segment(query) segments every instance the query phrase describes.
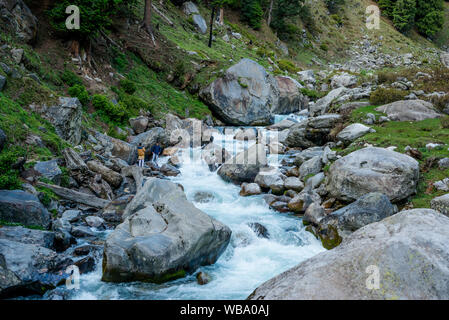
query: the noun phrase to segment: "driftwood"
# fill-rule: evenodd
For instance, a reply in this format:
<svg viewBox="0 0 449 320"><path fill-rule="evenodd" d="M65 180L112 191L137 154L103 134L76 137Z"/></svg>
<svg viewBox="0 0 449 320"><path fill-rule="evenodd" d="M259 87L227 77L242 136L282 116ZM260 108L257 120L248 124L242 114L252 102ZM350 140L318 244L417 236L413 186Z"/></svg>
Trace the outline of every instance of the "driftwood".
<svg viewBox="0 0 449 320"><path fill-rule="evenodd" d="M47 188L53 191L57 195L65 199L96 208L102 209L108 205L112 201L102 199L95 196L65 188L59 186L46 184L38 181L37 185L43 187Z"/></svg>

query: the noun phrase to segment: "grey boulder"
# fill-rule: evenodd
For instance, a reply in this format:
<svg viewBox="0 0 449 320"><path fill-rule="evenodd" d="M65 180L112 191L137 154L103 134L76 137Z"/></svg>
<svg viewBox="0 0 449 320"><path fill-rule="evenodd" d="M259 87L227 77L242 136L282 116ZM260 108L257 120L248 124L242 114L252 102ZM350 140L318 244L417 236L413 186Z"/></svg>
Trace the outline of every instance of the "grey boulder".
<svg viewBox="0 0 449 320"><path fill-rule="evenodd" d="M51 215L35 195L18 190L12 191L0 190L0 220L7 222L18 223L28 226L39 226L48 229L51 223Z"/></svg>
<svg viewBox="0 0 449 320"><path fill-rule="evenodd" d="M399 213L376 223L370 224L353 233L343 244L332 250L321 253L272 279L264 283L251 294L249 299L258 300L319 300L323 299L354 300L367 299L432 300L449 299L449 244L446 237L449 232L449 219L433 210L425 209L416 209Z"/></svg>
<svg viewBox="0 0 449 320"><path fill-rule="evenodd" d="M155 178L150 178L127 207L124 214L125 220L108 237L105 244L103 260L103 281L112 282L143 281L159 283L181 277L188 273L193 273L199 266L213 264L225 250L230 240L231 230L226 226L201 211L188 201L182 189L172 182Z"/></svg>
<svg viewBox="0 0 449 320"><path fill-rule="evenodd" d="M431 103L426 101L420 100L404 100L402 101L398 101L385 105L379 107L374 110L387 114L388 118L394 121L421 121L427 119L432 119L437 118L443 116L436 111Z"/></svg>
<svg viewBox="0 0 449 320"><path fill-rule="evenodd" d="M396 202L404 199L415 193L419 177L419 165L417 161L409 156L382 148L369 147L354 152L334 162L330 168L327 180L328 182L326 187L331 196L340 200L347 201L354 201L364 195L371 192L379 192L387 195L392 202Z"/></svg>
<svg viewBox="0 0 449 320"><path fill-rule="evenodd" d="M61 181L62 172L58 165L57 160L52 160L48 161L35 163L34 170L36 171L42 176L48 179L54 183L59 185Z"/></svg>

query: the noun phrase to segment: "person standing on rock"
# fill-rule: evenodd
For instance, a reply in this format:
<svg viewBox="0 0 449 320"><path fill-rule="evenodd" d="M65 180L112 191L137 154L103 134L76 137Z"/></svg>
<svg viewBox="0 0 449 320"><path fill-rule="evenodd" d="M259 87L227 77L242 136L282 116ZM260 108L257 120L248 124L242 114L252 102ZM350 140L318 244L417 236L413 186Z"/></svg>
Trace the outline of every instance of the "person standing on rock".
<svg viewBox="0 0 449 320"><path fill-rule="evenodd" d="M142 145L141 143L140 143L137 150L138 154L138 166L140 167L144 167L145 154L146 150L145 149Z"/></svg>
<svg viewBox="0 0 449 320"><path fill-rule="evenodd" d="M152 153L153 154L152 161L153 162L157 165L157 162L159 157L162 152L162 148L159 144L159 142L156 142L156 144L152 146L151 150L150 150Z"/></svg>

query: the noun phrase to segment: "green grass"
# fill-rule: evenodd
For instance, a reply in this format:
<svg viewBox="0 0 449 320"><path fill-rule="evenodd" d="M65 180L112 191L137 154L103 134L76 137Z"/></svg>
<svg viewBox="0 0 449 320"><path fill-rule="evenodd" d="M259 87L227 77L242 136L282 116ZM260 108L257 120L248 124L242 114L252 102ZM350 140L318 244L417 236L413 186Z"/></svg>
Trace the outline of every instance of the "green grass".
<svg viewBox="0 0 449 320"><path fill-rule="evenodd" d="M164 81L157 73L149 69L138 59L134 57L134 65L128 74L128 79L134 82L136 85L137 90L135 96L139 97L149 104L151 112L157 117L162 118L167 112L172 112L181 116L185 116L185 110L189 108L189 116L201 119L210 114L208 107L196 98L191 95L187 92L177 90L169 84Z"/></svg>
<svg viewBox="0 0 449 320"><path fill-rule="evenodd" d="M365 143L371 144L377 147L384 147L397 146L396 152L404 153L407 146L418 149L424 157L419 161L421 168L427 159L433 157L440 158L449 157L448 145L449 141L449 129L443 129L440 119L427 119L427 120L416 122L389 122L379 125L372 126L377 132L368 134L360 138L351 144L348 148L341 150L340 154L345 155L362 148ZM426 172L420 169L420 178L418 186L417 194L412 198L412 202L415 208L429 208L431 199L446 193L434 191L426 192L429 185L444 178L449 177L449 169L441 170L435 167ZM357 109L351 114L351 122L359 122L366 118L366 113L372 113L378 116L383 114L374 111L375 106L370 106ZM441 147L432 150L428 150L424 147L429 143L434 143L446 145Z"/></svg>

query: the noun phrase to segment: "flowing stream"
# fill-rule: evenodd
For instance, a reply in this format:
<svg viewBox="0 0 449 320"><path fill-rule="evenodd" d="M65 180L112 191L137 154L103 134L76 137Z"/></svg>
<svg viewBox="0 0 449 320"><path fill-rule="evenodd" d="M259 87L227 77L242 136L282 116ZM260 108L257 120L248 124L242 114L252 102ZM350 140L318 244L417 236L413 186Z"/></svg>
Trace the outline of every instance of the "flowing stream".
<svg viewBox="0 0 449 320"><path fill-rule="evenodd" d="M197 283L195 273L185 278L159 285L138 282L132 283L114 284L101 282L101 260L96 271L86 275L81 275L80 288L72 294L71 299L185 299L189 300L204 299L245 299L253 290L264 282L324 250L319 241L305 229L300 218L271 210L265 202L262 196L243 197L239 196L240 187L223 181L215 172L210 172L206 163L201 159L201 148L181 150L179 157L182 159L181 174L171 180L183 185L187 196L198 208L230 227L232 231L231 241L225 252L214 265L202 267L197 271L204 271L212 277L212 282L202 286ZM231 134L215 133L214 143L223 145L233 156L255 142L236 142ZM258 222L266 227L270 235L268 239L258 237L248 224ZM207 202L198 200L198 192L208 194L211 199ZM280 159L276 156L269 156L270 165L278 166ZM287 117L278 117L276 121L281 121ZM261 129L265 134L269 134L265 129ZM161 164L168 159L161 159Z"/></svg>

